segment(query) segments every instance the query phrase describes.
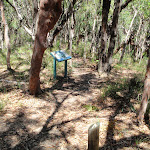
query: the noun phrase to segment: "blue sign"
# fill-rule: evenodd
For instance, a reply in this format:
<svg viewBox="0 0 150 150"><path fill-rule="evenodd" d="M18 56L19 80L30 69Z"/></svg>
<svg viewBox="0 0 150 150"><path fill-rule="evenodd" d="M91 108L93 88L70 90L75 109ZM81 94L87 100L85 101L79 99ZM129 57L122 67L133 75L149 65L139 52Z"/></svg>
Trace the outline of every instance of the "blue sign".
<svg viewBox="0 0 150 150"><path fill-rule="evenodd" d="M67 60L73 58L67 54L64 50L58 50L60 51L51 52L50 54L59 62Z"/></svg>
<svg viewBox="0 0 150 150"><path fill-rule="evenodd" d="M54 79L56 79L56 59L58 62L65 61L65 73L64 77L67 77L67 60L73 58L67 54L64 50L58 50L60 51L51 52L50 54L53 56L54 60L53 66L54 68Z"/></svg>

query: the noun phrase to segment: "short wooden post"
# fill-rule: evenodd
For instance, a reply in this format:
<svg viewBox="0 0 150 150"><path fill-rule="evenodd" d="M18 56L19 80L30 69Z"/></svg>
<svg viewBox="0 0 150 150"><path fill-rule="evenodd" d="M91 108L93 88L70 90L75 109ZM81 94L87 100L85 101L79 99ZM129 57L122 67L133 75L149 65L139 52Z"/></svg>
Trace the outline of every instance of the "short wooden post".
<svg viewBox="0 0 150 150"><path fill-rule="evenodd" d="M66 79L67 75L67 60L65 60L65 74L64 76Z"/></svg>
<svg viewBox="0 0 150 150"><path fill-rule="evenodd" d="M56 59L55 58L53 59L54 63L53 61L54 73L54 79L56 79Z"/></svg>
<svg viewBox="0 0 150 150"><path fill-rule="evenodd" d="M99 131L100 123L98 122L96 123L91 125L88 130L88 150L99 150Z"/></svg>

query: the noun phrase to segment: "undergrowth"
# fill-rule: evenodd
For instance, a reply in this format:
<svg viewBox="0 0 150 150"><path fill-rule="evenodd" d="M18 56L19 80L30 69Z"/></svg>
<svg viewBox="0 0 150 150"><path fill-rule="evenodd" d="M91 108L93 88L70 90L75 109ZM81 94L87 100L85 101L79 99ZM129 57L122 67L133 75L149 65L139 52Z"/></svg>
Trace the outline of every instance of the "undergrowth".
<svg viewBox="0 0 150 150"><path fill-rule="evenodd" d="M117 92L119 92L125 95L127 96L125 97L130 96L131 98L131 95L134 99L138 94L139 93L141 93L143 88L143 79L139 76L141 75L135 75L133 78L129 79L128 78L120 79L117 81L109 83L107 83L107 87L103 89L103 92L102 97L105 98L103 97L108 97L110 96L114 98L117 96Z"/></svg>
<svg viewBox="0 0 150 150"><path fill-rule="evenodd" d="M146 57L142 57L144 58L140 61L141 60L135 61L134 61L132 57L131 58L130 54L125 54L124 58L123 59L122 63L119 63L120 55L118 54L114 56L114 60L118 61L117 62L116 64L115 62L114 68L119 69L123 68L137 71L137 72L141 73L142 76L144 76L146 71L146 67L148 58Z"/></svg>

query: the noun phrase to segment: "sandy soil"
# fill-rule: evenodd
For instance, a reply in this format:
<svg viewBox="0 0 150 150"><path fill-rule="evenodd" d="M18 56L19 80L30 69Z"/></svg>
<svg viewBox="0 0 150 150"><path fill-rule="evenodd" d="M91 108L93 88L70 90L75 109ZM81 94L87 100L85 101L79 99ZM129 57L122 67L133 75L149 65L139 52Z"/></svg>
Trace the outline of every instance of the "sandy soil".
<svg viewBox="0 0 150 150"><path fill-rule="evenodd" d="M58 77L56 81L51 81L45 83L45 78L41 76L41 86L44 92L44 93L36 97L29 95L27 91L27 81L25 81L16 86L15 80L9 83L11 74L0 67L0 101L5 103L5 106L0 113L0 150L87 150L88 146L88 129L93 123L100 122L99 143L100 149L112 150L114 149L121 150L125 149L129 150L136 149L143 149L147 150L150 149L150 128L146 123L137 127L136 118L136 113L139 106L139 101L137 101L137 95L133 96L134 92L129 88L125 89L122 91L117 91L103 98L104 89L107 90L108 86L115 84L119 80L126 78L128 82L132 82L136 73L135 71L127 70L123 69L119 71L113 70L109 76L101 75L100 77L95 70L87 66L79 59L75 59L73 60L76 65L73 69L72 73L65 79L62 77Z"/></svg>

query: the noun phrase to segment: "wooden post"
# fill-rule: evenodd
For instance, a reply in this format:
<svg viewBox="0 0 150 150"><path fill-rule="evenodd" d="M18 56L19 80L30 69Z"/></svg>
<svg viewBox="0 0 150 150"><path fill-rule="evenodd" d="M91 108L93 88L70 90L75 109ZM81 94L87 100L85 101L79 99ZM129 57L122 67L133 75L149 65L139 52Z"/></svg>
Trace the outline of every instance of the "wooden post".
<svg viewBox="0 0 150 150"><path fill-rule="evenodd" d="M99 131L100 123L98 122L96 123L91 125L88 130L88 150L99 150Z"/></svg>

